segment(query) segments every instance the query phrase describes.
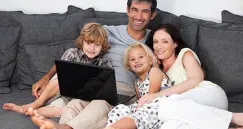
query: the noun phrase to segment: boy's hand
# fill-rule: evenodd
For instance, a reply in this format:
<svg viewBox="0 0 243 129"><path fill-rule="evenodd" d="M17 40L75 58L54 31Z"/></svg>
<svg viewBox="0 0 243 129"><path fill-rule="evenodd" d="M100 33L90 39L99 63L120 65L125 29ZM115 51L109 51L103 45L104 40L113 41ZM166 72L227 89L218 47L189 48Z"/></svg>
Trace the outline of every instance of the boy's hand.
<svg viewBox="0 0 243 129"><path fill-rule="evenodd" d="M47 79L42 78L42 79L39 80L39 81L32 85L32 95L36 97L37 98L39 98L40 94L42 93L46 86L49 82L49 80Z"/></svg>

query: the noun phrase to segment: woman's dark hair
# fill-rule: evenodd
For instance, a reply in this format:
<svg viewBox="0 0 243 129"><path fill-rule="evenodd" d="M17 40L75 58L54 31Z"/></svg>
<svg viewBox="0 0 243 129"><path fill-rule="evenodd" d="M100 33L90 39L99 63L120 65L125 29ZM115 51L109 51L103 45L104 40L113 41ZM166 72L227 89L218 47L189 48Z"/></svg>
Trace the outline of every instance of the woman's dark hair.
<svg viewBox="0 0 243 129"><path fill-rule="evenodd" d="M160 24L154 28L149 34L146 41L146 45L148 45L150 49L154 50L153 47L153 39L154 33L158 31L159 30L163 30L168 33L171 37L173 41L177 43L177 47L175 49L175 54L178 55L182 48L185 48L186 46L180 34L180 32L174 25L170 24Z"/></svg>

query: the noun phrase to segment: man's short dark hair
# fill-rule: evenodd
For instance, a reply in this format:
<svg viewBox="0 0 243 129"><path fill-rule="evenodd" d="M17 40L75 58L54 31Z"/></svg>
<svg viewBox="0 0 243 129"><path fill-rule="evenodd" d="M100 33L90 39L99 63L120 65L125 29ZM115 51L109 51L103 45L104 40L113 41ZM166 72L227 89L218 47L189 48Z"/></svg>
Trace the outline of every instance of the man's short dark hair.
<svg viewBox="0 0 243 129"><path fill-rule="evenodd" d="M127 1L127 5L130 9L132 2L144 2L151 3L151 12L154 13L157 7L157 0L129 0Z"/></svg>

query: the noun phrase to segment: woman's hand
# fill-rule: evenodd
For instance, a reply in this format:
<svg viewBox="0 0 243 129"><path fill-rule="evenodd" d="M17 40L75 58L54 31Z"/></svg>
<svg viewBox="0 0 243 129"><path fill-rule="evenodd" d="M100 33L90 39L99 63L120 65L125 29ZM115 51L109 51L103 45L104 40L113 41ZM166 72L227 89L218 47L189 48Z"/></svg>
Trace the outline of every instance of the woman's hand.
<svg viewBox="0 0 243 129"><path fill-rule="evenodd" d="M147 94L142 97L138 100L138 103L137 108L141 107L142 105L147 103L156 98L160 96L160 94L158 93L150 93L148 94Z"/></svg>

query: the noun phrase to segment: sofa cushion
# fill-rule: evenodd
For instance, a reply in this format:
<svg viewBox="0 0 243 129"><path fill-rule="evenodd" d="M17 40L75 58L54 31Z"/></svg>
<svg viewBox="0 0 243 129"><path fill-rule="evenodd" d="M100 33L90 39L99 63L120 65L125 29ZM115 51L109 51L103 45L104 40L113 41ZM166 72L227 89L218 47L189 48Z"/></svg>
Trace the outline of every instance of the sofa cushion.
<svg viewBox="0 0 243 129"><path fill-rule="evenodd" d="M127 19L120 18L118 19L111 19L97 18L86 18L86 19L81 22L80 21L79 28L82 29L84 25L84 24L92 22L94 22L98 23L102 25L126 25L128 23Z"/></svg>
<svg viewBox="0 0 243 129"><path fill-rule="evenodd" d="M243 16L237 15L234 14L226 10L223 10L221 13L222 21L223 23L227 23L238 24L238 25L243 24Z"/></svg>
<svg viewBox="0 0 243 129"><path fill-rule="evenodd" d="M206 24L202 24L199 26L198 41L198 55L201 61L202 66L205 70L206 74L206 79L216 83L224 89L226 93L229 98L229 102L239 102L243 103L243 98L242 100L243 92L243 82L242 78L243 74L243 44L242 45L243 37L243 26L235 25L224 23L208 23ZM232 97L236 95L242 98Z"/></svg>
<svg viewBox="0 0 243 129"><path fill-rule="evenodd" d="M81 22L84 18L89 17L93 17L95 16L94 11L94 9L88 9L81 12L72 14L32 14L34 15L26 14L13 14L12 16L18 21L19 21L22 26L21 36L19 42L18 46L17 61L17 71L19 79L18 84L18 88L23 89L30 88L35 81L31 70L29 66L29 63L24 49L24 45L31 44L53 43L59 41L72 40L76 39L79 34L80 31L78 27L79 22Z"/></svg>
<svg viewBox="0 0 243 129"><path fill-rule="evenodd" d="M199 19L193 18L187 16L181 15L180 17L179 15L180 25L180 32L181 36L183 39L183 40L188 47L198 54L198 46L197 48L198 40L198 28L200 24L203 24L212 23L211 21L207 21Z"/></svg>
<svg viewBox="0 0 243 129"><path fill-rule="evenodd" d="M9 16L8 16L4 14L0 14L0 93L10 93L11 91L9 86L11 78L12 75L16 64L16 61L17 45L21 29L21 27L19 23Z"/></svg>
<svg viewBox="0 0 243 129"><path fill-rule="evenodd" d="M161 9L156 9L156 15L154 19L148 24L148 28L150 29L154 29L158 24L163 24L168 23L172 24L178 28L180 28L180 24L179 17L171 13L160 10Z"/></svg>
<svg viewBox="0 0 243 129"><path fill-rule="evenodd" d="M163 23L170 23L174 25L179 28L180 26L179 17L173 14L163 11L156 9L156 13L157 13L156 17L149 23L147 27L148 29L152 29L156 27L158 24ZM124 21L125 19L128 20L128 17L126 13L117 12L101 11L95 11L96 17L96 18L111 19L119 19ZM78 7L71 5L70 6L69 4L67 13L70 14L75 13L81 11L82 11L82 9ZM115 24L118 25L120 24Z"/></svg>
<svg viewBox="0 0 243 129"><path fill-rule="evenodd" d="M96 18L103 18L108 19L123 18L127 18L127 14L125 13L116 12L112 12L106 11L108 12L104 11L95 11ZM71 14L83 11L83 9L72 5L70 5L69 4L68 9L66 13L68 14Z"/></svg>
<svg viewBox="0 0 243 129"><path fill-rule="evenodd" d="M0 11L1 16L2 15L6 15L11 17L13 15L11 14L18 13L16 14L23 13L22 11ZM17 74L16 69L15 67L12 77L11 78L10 84L11 83L17 84L16 83L18 82L18 78L16 72Z"/></svg>
<svg viewBox="0 0 243 129"><path fill-rule="evenodd" d="M64 41L51 43L47 44L37 45L24 45L24 50L29 63L29 67L31 71L34 82L30 82L33 83L37 81L46 74L55 63L54 61L57 59L61 59L62 56L67 49L70 48L77 47L75 46L75 42L74 40L70 40L68 41ZM46 63L43 63L44 62Z"/></svg>

